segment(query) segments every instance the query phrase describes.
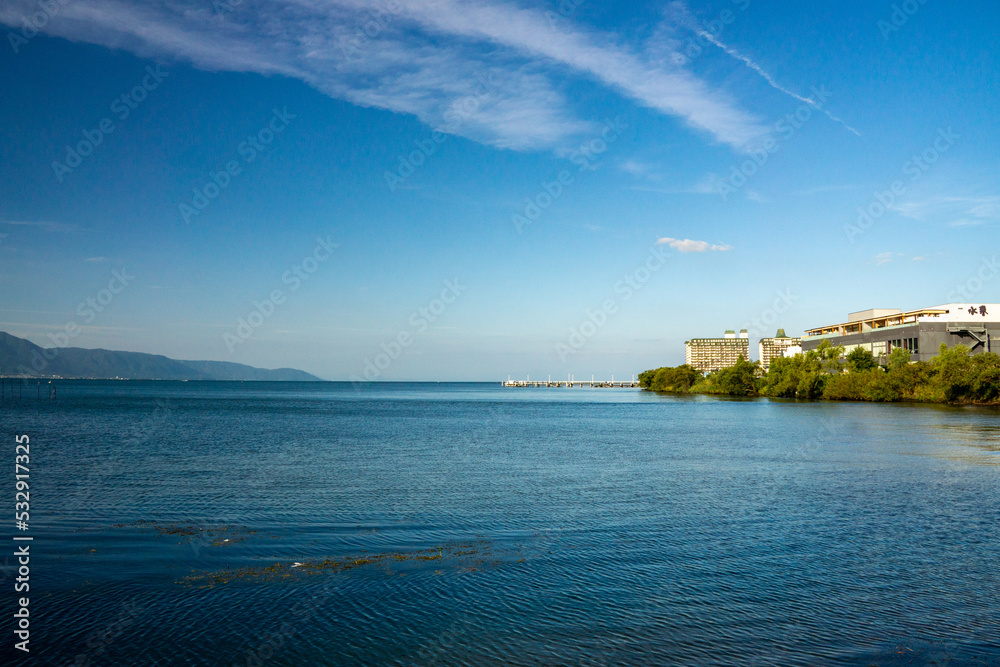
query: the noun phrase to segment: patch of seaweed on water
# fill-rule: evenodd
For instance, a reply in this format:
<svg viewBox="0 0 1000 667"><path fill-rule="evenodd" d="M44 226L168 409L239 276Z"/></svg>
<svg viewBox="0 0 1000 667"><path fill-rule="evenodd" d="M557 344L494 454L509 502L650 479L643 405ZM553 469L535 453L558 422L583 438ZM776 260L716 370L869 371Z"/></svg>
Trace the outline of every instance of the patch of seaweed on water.
<svg viewBox="0 0 1000 667"><path fill-rule="evenodd" d="M461 573L473 573L497 567L510 560L497 553L487 540L445 545L429 549L389 552L337 558L329 558L301 561L278 561L266 566L235 568L205 572L194 571L176 583L207 588L239 581L266 582L276 582L299 579L324 574L339 574L360 568L374 568L388 575L405 575L405 572L396 570L393 566L408 562L418 566L422 562L440 561L434 564L440 568L433 571L437 574L443 574L445 569Z"/></svg>
<svg viewBox="0 0 1000 667"><path fill-rule="evenodd" d="M153 531L161 535L180 538L182 542L197 543L209 546L223 547L246 541L255 535L258 531L238 524L176 523L146 520L139 520L134 522L113 524L111 528L136 528Z"/></svg>

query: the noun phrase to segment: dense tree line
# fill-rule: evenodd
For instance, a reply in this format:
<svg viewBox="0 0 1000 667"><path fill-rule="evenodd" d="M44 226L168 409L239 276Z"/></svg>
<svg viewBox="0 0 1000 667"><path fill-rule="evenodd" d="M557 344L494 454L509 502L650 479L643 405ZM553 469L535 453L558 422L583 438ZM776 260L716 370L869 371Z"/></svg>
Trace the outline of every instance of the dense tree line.
<svg viewBox="0 0 1000 667"><path fill-rule="evenodd" d="M762 373L758 364L740 357L735 365L704 376L689 365L652 369L639 374L640 386L650 391L833 400L1000 403L1000 356L994 353L971 355L968 346L942 347L937 355L929 361L912 362L909 351L896 347L880 364L870 351L858 347L845 356L843 347L832 346L825 340L818 349L791 357L773 359L767 373Z"/></svg>

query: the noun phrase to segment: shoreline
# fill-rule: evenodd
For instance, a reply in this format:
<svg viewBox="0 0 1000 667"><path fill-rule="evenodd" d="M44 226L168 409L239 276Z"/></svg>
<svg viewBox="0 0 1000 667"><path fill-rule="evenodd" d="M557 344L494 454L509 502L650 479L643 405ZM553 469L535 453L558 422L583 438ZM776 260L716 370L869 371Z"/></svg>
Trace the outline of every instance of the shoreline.
<svg viewBox="0 0 1000 667"><path fill-rule="evenodd" d="M874 400L818 397L814 398L805 398L774 396L763 394L753 394L741 395L716 392L655 390L640 386L640 391L653 394L672 396L703 396L748 399L765 399L783 402L808 403L846 403L879 404L937 405L943 405L953 407L993 407L1000 408L1000 400L985 402L968 401L920 400L911 398L894 400Z"/></svg>

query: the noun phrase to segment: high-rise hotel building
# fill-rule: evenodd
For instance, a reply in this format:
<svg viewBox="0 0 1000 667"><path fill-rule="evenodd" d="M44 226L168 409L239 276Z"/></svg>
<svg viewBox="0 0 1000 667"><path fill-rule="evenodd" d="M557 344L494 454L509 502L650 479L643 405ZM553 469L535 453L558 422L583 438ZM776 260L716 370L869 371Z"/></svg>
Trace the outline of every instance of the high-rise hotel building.
<svg viewBox="0 0 1000 667"><path fill-rule="evenodd" d="M760 340L758 346L760 366L762 371L767 372L772 359L791 355L802 350L801 346L802 342L802 338L794 338L786 336L784 329L778 329L774 338L764 338Z"/></svg>
<svg viewBox="0 0 1000 667"><path fill-rule="evenodd" d="M686 363L702 373L712 372L735 365L739 357L749 360L749 335L747 329L742 329L738 336L734 330L727 330L722 338L696 338L685 342Z"/></svg>

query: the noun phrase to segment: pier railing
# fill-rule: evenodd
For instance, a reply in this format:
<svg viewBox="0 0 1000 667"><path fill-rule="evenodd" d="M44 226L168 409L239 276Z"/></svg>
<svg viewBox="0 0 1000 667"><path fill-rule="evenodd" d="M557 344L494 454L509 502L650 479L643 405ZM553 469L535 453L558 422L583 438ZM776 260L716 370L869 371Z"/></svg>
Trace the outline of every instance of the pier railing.
<svg viewBox="0 0 1000 667"><path fill-rule="evenodd" d="M607 381L593 380L587 381L565 380L542 380L538 381L524 380L508 380L501 383L503 387L524 388L546 387L569 388L577 387L580 388L586 387L595 388L635 388L640 386L638 380L624 381L617 381L613 380Z"/></svg>

